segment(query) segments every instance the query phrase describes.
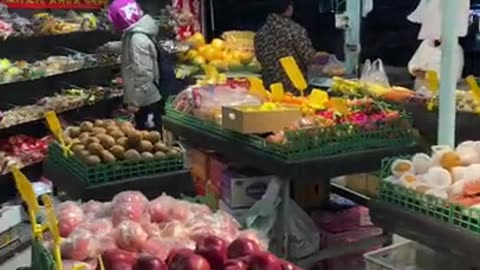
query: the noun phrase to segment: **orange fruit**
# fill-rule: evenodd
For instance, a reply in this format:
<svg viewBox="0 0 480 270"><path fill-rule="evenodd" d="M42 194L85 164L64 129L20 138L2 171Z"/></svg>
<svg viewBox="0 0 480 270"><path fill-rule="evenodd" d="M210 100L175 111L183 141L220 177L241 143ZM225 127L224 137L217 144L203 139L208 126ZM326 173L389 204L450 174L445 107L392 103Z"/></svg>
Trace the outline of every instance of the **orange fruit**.
<svg viewBox="0 0 480 270"><path fill-rule="evenodd" d="M224 50L225 46L225 42L222 40L218 38L216 38L212 40L211 45L211 46L220 51Z"/></svg>

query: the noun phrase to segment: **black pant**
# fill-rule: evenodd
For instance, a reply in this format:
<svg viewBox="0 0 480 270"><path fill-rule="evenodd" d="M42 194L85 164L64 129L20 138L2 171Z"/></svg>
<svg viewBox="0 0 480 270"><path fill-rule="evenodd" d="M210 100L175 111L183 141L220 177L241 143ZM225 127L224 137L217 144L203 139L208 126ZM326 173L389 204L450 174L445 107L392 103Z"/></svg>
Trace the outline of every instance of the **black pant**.
<svg viewBox="0 0 480 270"><path fill-rule="evenodd" d="M155 103L144 107L140 107L138 111L135 114L135 118L136 128L139 130L154 130L161 131L162 127L162 116L164 112L164 101L162 100L160 101ZM153 119L154 127L148 127L146 124L148 120L148 116L151 114L153 115Z"/></svg>

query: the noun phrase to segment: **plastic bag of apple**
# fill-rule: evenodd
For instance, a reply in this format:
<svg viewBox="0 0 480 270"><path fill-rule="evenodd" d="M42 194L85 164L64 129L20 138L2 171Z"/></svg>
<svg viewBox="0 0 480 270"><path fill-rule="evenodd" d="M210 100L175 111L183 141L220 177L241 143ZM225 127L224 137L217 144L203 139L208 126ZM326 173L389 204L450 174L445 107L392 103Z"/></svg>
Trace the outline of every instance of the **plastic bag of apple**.
<svg viewBox="0 0 480 270"><path fill-rule="evenodd" d="M96 259L100 254L106 270L156 270L160 269L183 270L217 270L228 269L269 270L300 269L290 263L282 260L267 251L268 243L258 232L250 230L240 230L239 225L230 215L221 211L213 212L206 206L175 199L164 194L151 201L138 191L127 191L117 194L111 202L102 202L90 201L82 205L71 202L63 202L56 209L59 222L59 230L62 237L61 251L65 266L73 265L77 262L92 270L98 268Z"/></svg>

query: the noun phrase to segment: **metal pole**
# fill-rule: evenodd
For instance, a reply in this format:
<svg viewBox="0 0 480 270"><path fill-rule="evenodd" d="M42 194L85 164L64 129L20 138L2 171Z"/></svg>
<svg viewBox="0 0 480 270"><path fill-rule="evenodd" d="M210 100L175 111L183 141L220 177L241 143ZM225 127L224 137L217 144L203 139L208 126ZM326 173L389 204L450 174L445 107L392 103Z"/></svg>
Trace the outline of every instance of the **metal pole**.
<svg viewBox="0 0 480 270"><path fill-rule="evenodd" d="M455 143L455 131L456 103L455 94L457 81L455 69L456 62L455 51L458 41L458 37L456 29L457 24L455 21L458 8L457 0L442 0L442 25L441 48L442 52L441 67L441 75L439 101L439 116L438 120L439 124L438 131L438 144L454 147Z"/></svg>
<svg viewBox="0 0 480 270"><path fill-rule="evenodd" d="M346 12L348 19L348 26L345 30L345 47L344 47L346 67L347 74L355 74L359 65L360 43L361 12L362 10L362 0L347 0L346 5Z"/></svg>

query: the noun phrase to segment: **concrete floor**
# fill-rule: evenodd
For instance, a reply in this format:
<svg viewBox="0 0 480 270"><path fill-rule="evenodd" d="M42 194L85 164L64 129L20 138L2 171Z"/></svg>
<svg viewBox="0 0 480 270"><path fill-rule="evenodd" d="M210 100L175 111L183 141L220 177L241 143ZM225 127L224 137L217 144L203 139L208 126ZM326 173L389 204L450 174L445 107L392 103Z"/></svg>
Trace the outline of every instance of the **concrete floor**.
<svg viewBox="0 0 480 270"><path fill-rule="evenodd" d="M11 258L1 265L0 266L0 270L15 270L20 267L29 266L30 266L31 254L31 250L32 249L28 248L27 249L19 253L15 256Z"/></svg>

